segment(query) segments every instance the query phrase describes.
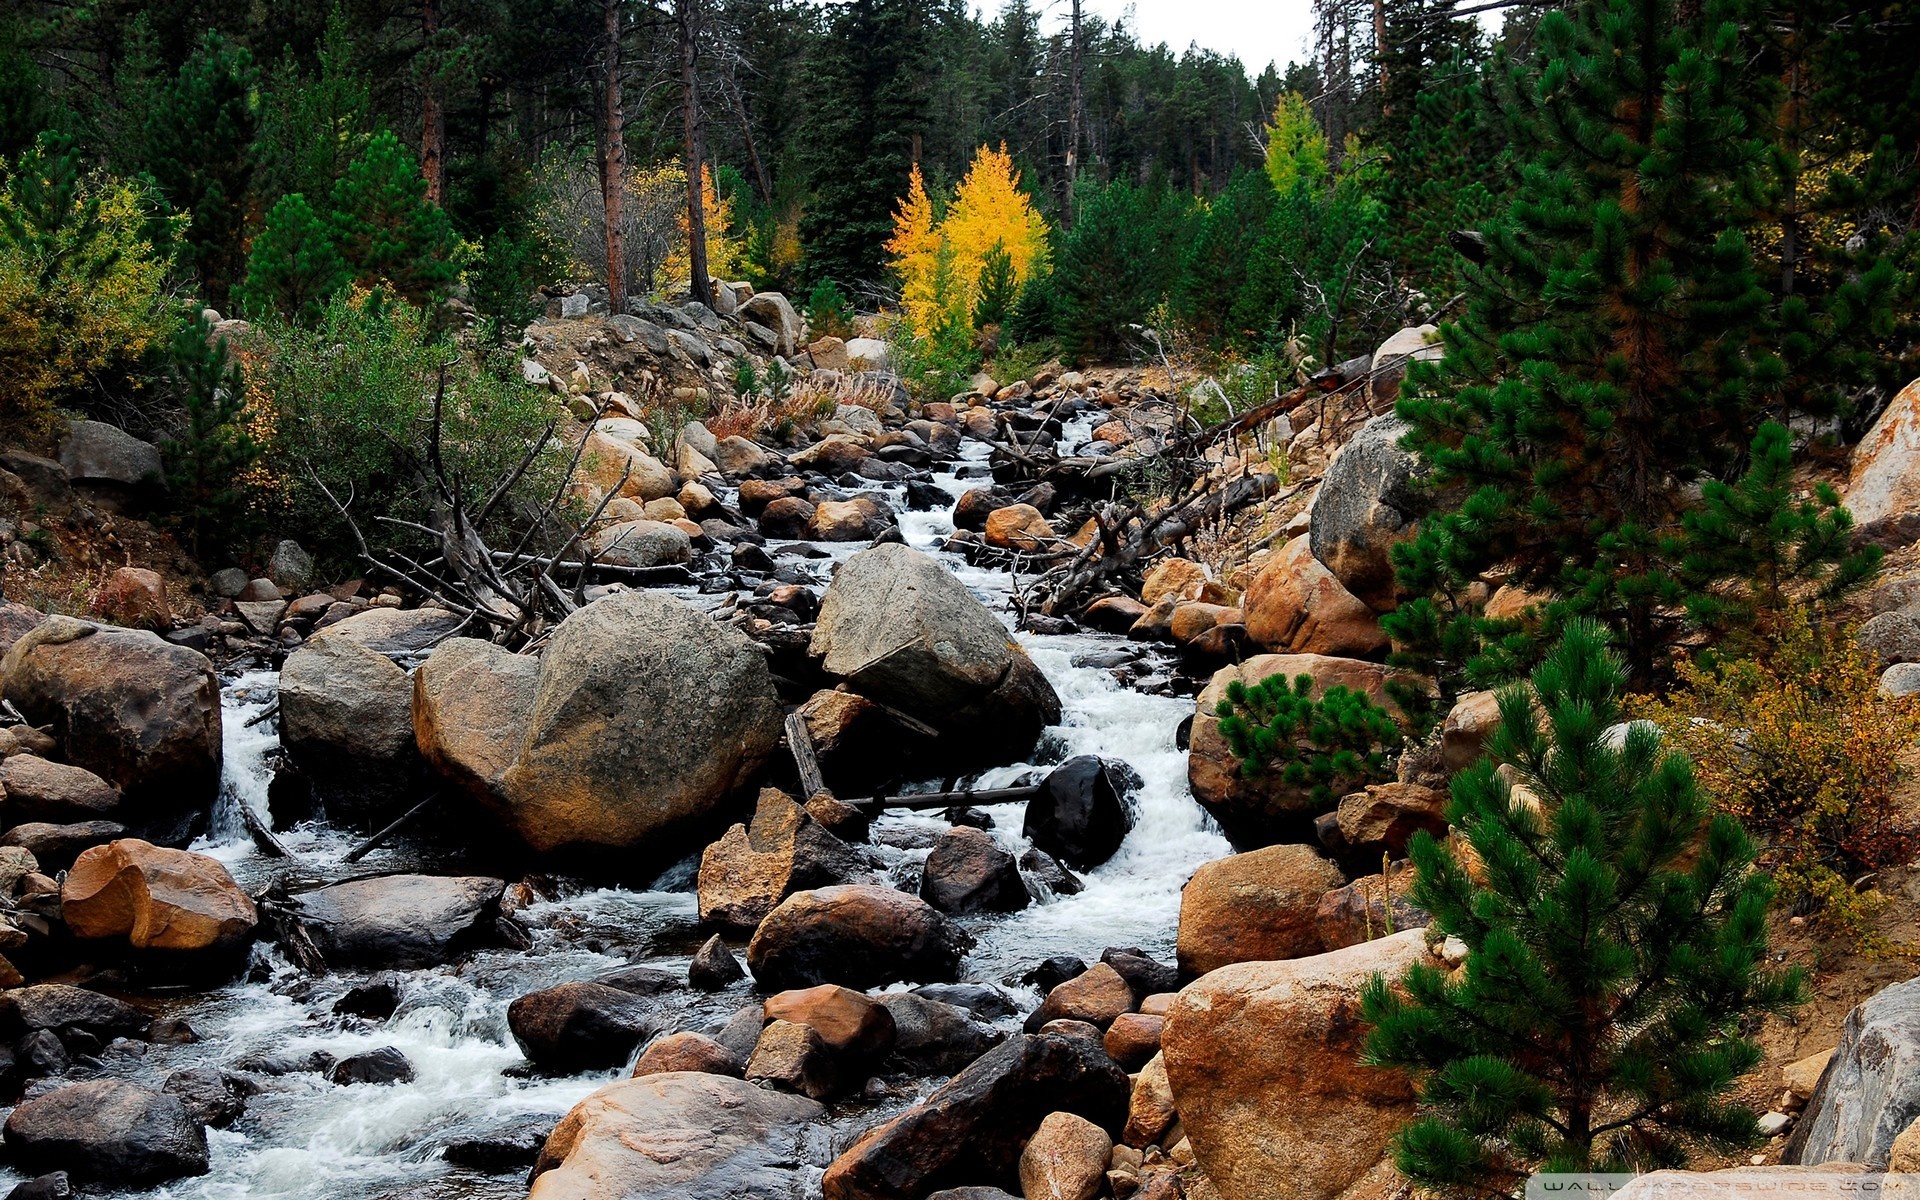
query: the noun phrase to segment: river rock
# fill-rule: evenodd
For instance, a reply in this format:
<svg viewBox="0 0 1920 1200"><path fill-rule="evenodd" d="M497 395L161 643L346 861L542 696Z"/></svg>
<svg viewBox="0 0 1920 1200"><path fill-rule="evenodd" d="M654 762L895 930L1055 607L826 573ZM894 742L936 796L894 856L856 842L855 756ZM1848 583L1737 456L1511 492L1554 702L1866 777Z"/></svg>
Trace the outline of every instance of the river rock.
<svg viewBox="0 0 1920 1200"><path fill-rule="evenodd" d="M592 535L588 543L596 562L613 566L647 568L688 563L692 556L691 541L687 534L675 526L659 520L642 519L621 522L604 527Z"/></svg>
<svg viewBox="0 0 1920 1200"><path fill-rule="evenodd" d="M917 1074L949 1075L964 1068L1003 1039L1005 1035L977 1024L966 1010L925 995L910 993L886 993L877 998L894 1020L893 1060Z"/></svg>
<svg viewBox="0 0 1920 1200"><path fill-rule="evenodd" d="M1217 705L1225 699L1229 684L1237 680L1251 685L1277 674L1291 679L1305 673L1314 681L1308 695L1317 698L1337 684L1362 693L1397 716L1400 711L1387 694L1388 670L1377 664L1354 659L1306 655L1260 655L1216 672L1198 698L1190 737L1189 782L1196 799L1216 819L1237 848L1247 849L1284 841L1304 841L1310 839L1315 806L1308 787L1288 784L1277 771L1250 780L1241 774L1240 763L1218 729Z"/></svg>
<svg viewBox="0 0 1920 1200"><path fill-rule="evenodd" d="M960 960L973 943L971 936L920 899L883 886L854 884L799 892L782 901L762 923L748 946L748 963L761 987L784 990L832 982L857 989L898 981L941 982L957 980Z"/></svg>
<svg viewBox="0 0 1920 1200"><path fill-rule="evenodd" d="M611 493L645 502L673 495L676 489L673 473L666 464L633 443L596 432L588 434L579 479L598 489L600 493Z"/></svg>
<svg viewBox="0 0 1920 1200"><path fill-rule="evenodd" d="M416 1074L413 1065L397 1047L387 1046L349 1056L338 1061L327 1073L328 1080L338 1085L403 1083L412 1081Z"/></svg>
<svg viewBox="0 0 1920 1200"><path fill-rule="evenodd" d="M1292 539L1266 563L1247 590L1243 606L1248 636L1265 648L1276 653L1305 653L1344 657L1371 658L1385 654L1389 642L1372 609L1355 596L1313 554L1307 533Z"/></svg>
<svg viewBox="0 0 1920 1200"><path fill-rule="evenodd" d="M694 955L689 968L689 985L698 990L710 992L721 991L745 978L745 971L730 949L722 942L719 935L715 933Z"/></svg>
<svg viewBox="0 0 1920 1200"><path fill-rule="evenodd" d="M10 1041L34 1032L46 1030L62 1037L77 1029L104 1043L120 1037L142 1037L152 1023L149 1017L129 1004L91 990L64 984L40 984L0 991L0 1035Z"/></svg>
<svg viewBox="0 0 1920 1200"><path fill-rule="evenodd" d="M1159 1143L1179 1117L1165 1067L1164 1050L1151 1058L1133 1080L1130 1092L1128 1117L1122 1135L1122 1143L1130 1147L1140 1148Z"/></svg>
<svg viewBox="0 0 1920 1200"><path fill-rule="evenodd" d="M1424 930L1414 930L1323 955L1282 962L1246 962L1220 968L1185 988L1166 1018L1162 1054L1179 1118L1199 1165L1225 1200L1333 1200L1379 1161L1390 1138L1414 1110L1411 1088L1403 1072L1360 1065L1359 1050L1366 1028L1359 1018L1360 991L1378 973L1393 980L1426 955Z"/></svg>
<svg viewBox="0 0 1920 1200"><path fill-rule="evenodd" d="M164 633L171 628L173 619L164 584L158 573L143 568L121 567L115 569L94 592L89 602L89 615L115 625Z"/></svg>
<svg viewBox="0 0 1920 1200"><path fill-rule="evenodd" d="M1084 972L1053 987L1041 1005L1029 1017L1026 1024L1029 1031L1036 1031L1053 1021L1079 1021L1104 1031L1119 1015L1134 1010L1137 998L1132 988L1112 965L1100 962Z"/></svg>
<svg viewBox="0 0 1920 1200"><path fill-rule="evenodd" d="M821 826L800 805L778 789L763 789L751 825L735 825L702 853L697 885L700 920L732 931L750 933L785 898L797 891L849 882L859 869L851 848Z"/></svg>
<svg viewBox="0 0 1920 1200"><path fill-rule="evenodd" d="M790 455L787 460L789 468L801 471L816 471L833 476L859 471L873 453L861 438L844 434L831 434L803 450Z"/></svg>
<svg viewBox="0 0 1920 1200"><path fill-rule="evenodd" d="M1411 539L1414 523L1430 501L1420 488L1418 458L1398 445L1411 428L1393 414L1372 418L1335 454L1308 509L1311 554L1353 595L1379 611L1393 607L1394 577L1389 555L1392 545Z"/></svg>
<svg viewBox="0 0 1920 1200"><path fill-rule="evenodd" d="M823 500L815 508L809 520L806 535L810 540L830 542L872 541L894 525L890 511L866 496L858 496L846 501Z"/></svg>
<svg viewBox="0 0 1920 1200"><path fill-rule="evenodd" d="M1394 865L1390 887L1387 876L1378 873L1358 878L1348 885L1328 891L1316 906L1313 919L1322 951L1331 951L1411 929L1423 929L1431 922L1431 915L1410 900L1415 871L1404 861Z"/></svg>
<svg viewBox="0 0 1920 1200"><path fill-rule="evenodd" d="M120 790L125 802L125 824L157 843L182 844L204 823L219 788L222 739L219 686L209 661L196 651L169 644L151 632L93 626L67 618L52 618L16 640L0 668L6 696L32 724L49 728L68 763L89 770Z"/></svg>
<svg viewBox="0 0 1920 1200"><path fill-rule="evenodd" d="M486 877L443 877L420 875L391 875L348 881L301 893L294 898L295 918L327 963L335 967L416 968L440 965L485 935L497 913L505 881Z"/></svg>
<svg viewBox="0 0 1920 1200"><path fill-rule="evenodd" d="M571 1109L548 1138L534 1166L529 1200L725 1200L796 1195L813 1157L808 1130L827 1115L821 1105L806 1098L765 1090L740 1080L709 1074L678 1072L644 1076L604 1086Z"/></svg>
<svg viewBox="0 0 1920 1200"><path fill-rule="evenodd" d="M924 865L920 896L941 911L955 916L983 912L1013 912L1025 907L1032 901L1013 856L983 830L962 826L950 829L937 840Z"/></svg>
<svg viewBox="0 0 1920 1200"><path fill-rule="evenodd" d="M390 658L409 660L428 653L463 627L466 619L445 609L433 608L409 609L374 607L355 614L326 627L315 638L345 638Z"/></svg>
<svg viewBox="0 0 1920 1200"><path fill-rule="evenodd" d="M1888 986L1850 1011L1842 1024L1840 1040L1784 1150L1781 1161L1795 1164L1862 1163L1879 1168L1886 1167L1893 1142L1920 1114L1920 978Z"/></svg>
<svg viewBox="0 0 1920 1200"><path fill-rule="evenodd" d="M1903 546L1920 536L1920 508L1915 508L1914 497L1920 494L1920 379L1904 387L1881 413L1870 430L1853 449L1845 499L1859 538L1889 547Z"/></svg>
<svg viewBox="0 0 1920 1200"><path fill-rule="evenodd" d="M1342 798L1336 811L1336 823L1344 849L1375 864L1383 852L1394 858L1405 857L1407 847L1416 832L1425 831L1436 837L1445 837L1448 826L1445 816L1448 800L1442 793L1415 783L1394 782L1372 785Z"/></svg>
<svg viewBox="0 0 1920 1200"><path fill-rule="evenodd" d="M162 1085L162 1091L179 1099L186 1108L192 1119L204 1125L220 1128L228 1127L243 1114L246 1104L246 1096L239 1082L216 1067L186 1067L169 1075Z"/></svg>
<svg viewBox="0 0 1920 1200"><path fill-rule="evenodd" d="M948 570L929 556L897 543L859 551L841 566L823 599L810 648L828 673L846 680L850 689L894 707L940 730L938 756L947 770L955 763L987 764L1018 760L1030 752L1042 730L1060 719L1060 701L1050 685L1002 625Z"/></svg>
<svg viewBox="0 0 1920 1200"><path fill-rule="evenodd" d="M659 1038L648 1045L637 1060L632 1073L635 1078L646 1075L686 1071L737 1077L743 1077L744 1064L725 1046L713 1038L692 1031L679 1031Z"/></svg>
<svg viewBox="0 0 1920 1200"><path fill-rule="evenodd" d="M128 835L129 829L119 822L96 820L61 824L29 822L13 826L0 839L0 847L23 849L35 859L42 870L56 873L69 869L77 857L86 850Z"/></svg>
<svg viewBox="0 0 1920 1200"><path fill-rule="evenodd" d="M239 950L251 941L258 917L253 902L218 861L202 854L155 846L139 839L124 839L82 852L61 887L62 912L69 928L78 939L121 943L134 951L170 954L220 954Z"/></svg>
<svg viewBox="0 0 1920 1200"><path fill-rule="evenodd" d="M1231 963L1291 959L1318 953L1321 945L1314 915L1322 896L1346 882L1339 868L1308 846L1280 845L1231 856L1201 866L1182 892L1177 944L1180 968L1191 975L1203 975Z"/></svg>
<svg viewBox="0 0 1920 1200"><path fill-rule="evenodd" d="M824 779L836 793L854 796L869 794L891 779L897 778L924 746L924 739L889 715L879 704L852 691L836 689L818 691L800 706Z"/></svg>
<svg viewBox="0 0 1920 1200"><path fill-rule="evenodd" d="M1148 570L1143 580L1140 599L1142 603L1151 606L1168 597L1178 600L1197 600L1211 579L1210 572L1204 565L1185 558L1171 557L1159 561Z"/></svg>
<svg viewBox="0 0 1920 1200"><path fill-rule="evenodd" d="M0 794L5 796L5 817L8 825L30 822L64 823L93 820L118 820L122 814L119 793L98 776L82 768L52 762L33 754L15 754L0 762Z"/></svg>
<svg viewBox="0 0 1920 1200"><path fill-rule="evenodd" d="M985 1054L914 1107L866 1133L830 1166L822 1183L826 1200L918 1200L942 1188L985 1182L1018 1187L1020 1154L1049 1113L1072 1112L1105 1129L1118 1128L1126 1114L1128 1078L1094 1041L1048 1033L1016 1036Z"/></svg>
<svg viewBox="0 0 1920 1200"><path fill-rule="evenodd" d="M1130 1012L1117 1015L1104 1034L1103 1046L1109 1055L1125 1069L1136 1071L1159 1052L1165 1016Z"/></svg>
<svg viewBox="0 0 1920 1200"><path fill-rule="evenodd" d="M747 781L778 743L784 716L764 656L751 640L680 601L653 591L627 591L611 595L573 613L555 629L541 658L539 680L521 749L502 780L510 826L539 853L574 848L635 851L657 862L677 858L689 848L684 838L710 824L721 803Z"/></svg>
<svg viewBox="0 0 1920 1200"><path fill-rule="evenodd" d="M724 475L737 480L752 476L778 464L778 460L755 442L737 435L717 440L713 458Z"/></svg>
<svg viewBox="0 0 1920 1200"><path fill-rule="evenodd" d="M530 1062L542 1070L557 1073L572 1073L621 1066L633 1055L634 1050L659 1030L653 1006L631 993L600 983L574 981L525 995L510 1003L507 1022L515 1040Z"/></svg>
<svg viewBox="0 0 1920 1200"><path fill-rule="evenodd" d="M314 789L314 795L333 813L365 816L407 796L415 780L418 755L413 718L413 686L406 671L382 654L353 639L336 635L316 637L287 657L278 682L282 745Z"/></svg>
<svg viewBox="0 0 1920 1200"><path fill-rule="evenodd" d="M1045 1117L1021 1155L1018 1169L1024 1200L1091 1200L1101 1192L1113 1143L1105 1130L1083 1117L1067 1112L1054 1112Z"/></svg>
<svg viewBox="0 0 1920 1200"><path fill-rule="evenodd" d="M164 486L164 469L160 448L107 423L80 419L71 423L60 447L60 463L72 481L115 485L128 488Z"/></svg>
<svg viewBox="0 0 1920 1200"><path fill-rule="evenodd" d="M892 1051L897 1033L890 1010L874 998L837 985L822 985L780 992L766 1000L763 1011L767 1022L784 1021L812 1028L835 1059L844 1064L872 1063Z"/></svg>
<svg viewBox="0 0 1920 1200"><path fill-rule="evenodd" d="M1055 536L1054 530L1040 511L1032 505L1020 503L994 509L987 515L984 525L984 537L988 545L1004 549L1023 551L1038 551L1046 549Z"/></svg>
<svg viewBox="0 0 1920 1200"><path fill-rule="evenodd" d="M816 1030L807 1025L776 1019L764 1026L745 1068L744 1076L748 1081L804 1095L816 1100L827 1100L849 1083L858 1083L858 1078L843 1074L839 1060Z"/></svg>
<svg viewBox="0 0 1920 1200"><path fill-rule="evenodd" d="M1087 870L1106 862L1119 848L1132 826L1132 816L1121 783L1111 765L1096 756L1082 755L1068 760L1048 774L1043 790L1027 801L1022 834L1041 850L1077 869Z"/></svg>
<svg viewBox="0 0 1920 1200"><path fill-rule="evenodd" d="M150 1187L177 1178L207 1174L209 1154L205 1133L178 1098L119 1079L97 1079L65 1086L16 1107L5 1122L6 1149L14 1162L31 1173L65 1170L75 1182L104 1184L114 1189Z"/></svg>
<svg viewBox="0 0 1920 1200"><path fill-rule="evenodd" d="M429 766L470 798L497 814L507 811L503 779L512 764L533 707L539 679L540 661L475 638L452 638L440 644L412 674L412 722L417 748Z"/></svg>

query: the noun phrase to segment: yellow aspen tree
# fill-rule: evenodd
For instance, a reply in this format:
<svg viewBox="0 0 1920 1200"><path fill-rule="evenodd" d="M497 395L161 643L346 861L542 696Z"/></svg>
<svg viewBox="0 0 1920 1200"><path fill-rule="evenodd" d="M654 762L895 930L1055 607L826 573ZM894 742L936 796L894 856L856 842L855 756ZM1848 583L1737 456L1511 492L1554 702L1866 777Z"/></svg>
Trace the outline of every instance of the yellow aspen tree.
<svg viewBox="0 0 1920 1200"><path fill-rule="evenodd" d="M732 279L737 270L741 254L738 242L728 232L732 222L731 199L723 200L717 192L710 167L704 163L701 168L702 204L705 220L707 267L710 277ZM677 216L677 239L661 271L663 279L676 284L692 278L688 215L682 205ZM676 174L684 179L684 173L678 171L676 162Z"/></svg>
<svg viewBox="0 0 1920 1200"><path fill-rule="evenodd" d="M997 244L1003 247L1011 260L1016 283L1023 283L1032 275L1045 269L1048 261L1047 226L1020 185L1020 176L1004 144L997 150L981 145L938 231L953 251L955 274L968 285L967 305L971 309L988 256Z"/></svg>
<svg viewBox="0 0 1920 1200"><path fill-rule="evenodd" d="M935 229L934 208L919 167L916 163L912 168L908 193L894 214L894 233L886 244L892 266L902 280L902 309L916 333L924 335L932 329L941 308L938 262L940 238Z"/></svg>
<svg viewBox="0 0 1920 1200"><path fill-rule="evenodd" d="M1271 121L1266 125L1267 145L1265 168L1277 194L1284 195L1297 183L1303 182L1311 186L1319 185L1328 175L1329 149L1325 135L1313 116L1309 102L1299 92L1285 92L1278 100Z"/></svg>

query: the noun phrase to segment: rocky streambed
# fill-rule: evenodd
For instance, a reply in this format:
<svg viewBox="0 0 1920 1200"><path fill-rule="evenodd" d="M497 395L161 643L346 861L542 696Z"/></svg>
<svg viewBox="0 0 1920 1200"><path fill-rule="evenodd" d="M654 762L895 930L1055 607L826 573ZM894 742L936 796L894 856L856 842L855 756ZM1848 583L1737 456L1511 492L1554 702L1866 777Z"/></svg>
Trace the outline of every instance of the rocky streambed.
<svg viewBox="0 0 1920 1200"><path fill-rule="evenodd" d="M601 887L468 854L457 838L399 839L349 863L360 833L316 819L278 831L289 857L264 855L243 818L270 823L277 721L261 719L277 701L279 676L257 668L222 679L223 777L211 828L191 848L220 861L250 895L301 893L317 884L407 872L447 881L482 873L510 880L503 902L515 932L462 954L443 944L415 968L355 968L354 955L329 945L327 973L302 971L283 946L260 942L242 979L205 991L149 979L142 1004L191 1028L195 1041L113 1041L57 1082L97 1076L193 1096L194 1110L244 1109L207 1129L209 1172L141 1193L174 1197L501 1197L526 1195L530 1156L565 1112L606 1084L630 1074L631 1052L610 1061L557 1049L543 1071L529 1063L508 1018L515 1000L545 990L613 977L642 1039L684 1031L738 1041L743 1010L757 1033L765 993L743 980L710 992L685 986L690 966L709 936L695 888L700 855L667 866L647 887ZM1060 713L1028 760L967 777L975 788L1003 787L1081 754L1128 764L1132 826L1111 858L1079 874L1077 893L1038 866L1024 879L1035 901L1017 911L953 916L972 941L953 974L974 988L928 992L969 1027L949 1034L960 1051L874 1066L871 1077L817 1088L827 1105L765 1114L784 1149L772 1159L719 1155L707 1195L819 1195L822 1169L864 1131L911 1107L984 1047L1018 1032L1064 969L1057 955L1095 963L1109 947L1133 948L1171 964L1181 887L1196 867L1231 851L1188 791L1186 755L1175 739L1193 701L1175 696L1157 651L1114 635L1012 633L1059 699ZM910 500L900 483L871 485L864 493L888 496L903 542L927 553L1009 626L1010 575L941 550L952 530L951 505L928 503L932 487L956 502L984 473L985 444L970 443ZM953 825L942 814L893 811L876 819L861 851L873 879L914 891L931 848ZM961 818L1018 859L1029 849L1021 800L979 806ZM855 546L827 543L821 557L780 556L824 586ZM726 592L674 589L678 601L708 611L729 602ZM423 927L449 902L442 890L417 897ZM1062 443L1085 439L1093 424L1085 418L1062 429ZM666 1107L697 1113L701 1099L675 1095ZM745 958L746 936L726 934L732 954ZM1121 681L1156 676L1146 692ZM28 1085L30 1099L57 1081Z"/></svg>

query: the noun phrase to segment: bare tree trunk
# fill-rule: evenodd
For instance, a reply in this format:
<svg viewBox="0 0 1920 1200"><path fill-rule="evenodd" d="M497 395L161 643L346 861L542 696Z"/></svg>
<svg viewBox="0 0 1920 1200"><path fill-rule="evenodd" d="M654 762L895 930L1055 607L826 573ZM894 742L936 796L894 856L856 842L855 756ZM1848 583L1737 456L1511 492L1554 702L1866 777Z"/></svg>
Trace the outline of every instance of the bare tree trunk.
<svg viewBox="0 0 1920 1200"><path fill-rule="evenodd" d="M434 43L441 24L440 0L422 0L422 29L426 46L426 69L422 105L422 166L426 184L426 198L431 204L444 205L446 178L445 147L446 119Z"/></svg>
<svg viewBox="0 0 1920 1200"><path fill-rule="evenodd" d="M1387 23L1385 5L1385 0L1372 0L1372 13L1375 41L1375 58L1377 72L1376 87L1384 102L1387 78L1386 60L1388 51Z"/></svg>
<svg viewBox="0 0 1920 1200"><path fill-rule="evenodd" d="M703 191L704 138L698 79L698 0L675 0L683 104L684 154L687 165L688 222L691 294L694 300L711 307L713 299L706 249L706 219Z"/></svg>
<svg viewBox="0 0 1920 1200"><path fill-rule="evenodd" d="M1066 189L1062 207L1063 223L1071 227L1074 215L1074 196L1078 176L1081 133L1083 93L1083 58L1081 0L1072 0L1070 23L1070 76L1068 130L1065 170Z"/></svg>
<svg viewBox="0 0 1920 1200"><path fill-rule="evenodd" d="M743 146L756 187L762 201L770 207L773 202L773 190L770 175L757 149L757 144L753 133L751 118L742 92L736 81L732 81L728 91L741 131Z"/></svg>
<svg viewBox="0 0 1920 1200"><path fill-rule="evenodd" d="M621 85L621 53L620 0L602 0L604 52L604 88L600 127L601 188L603 197L609 302L611 311L621 313L626 310L627 288L624 264L624 191L625 169L624 118Z"/></svg>

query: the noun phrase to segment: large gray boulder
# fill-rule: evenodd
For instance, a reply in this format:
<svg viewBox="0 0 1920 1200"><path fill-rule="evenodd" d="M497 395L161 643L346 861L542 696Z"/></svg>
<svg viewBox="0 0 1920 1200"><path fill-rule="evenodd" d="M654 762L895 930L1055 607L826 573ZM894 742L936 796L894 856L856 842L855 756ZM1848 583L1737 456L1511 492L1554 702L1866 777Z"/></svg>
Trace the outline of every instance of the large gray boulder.
<svg viewBox="0 0 1920 1200"><path fill-rule="evenodd" d="M1396 416L1390 414L1369 420L1334 456L1309 508L1309 546L1313 555L1351 593L1379 611L1392 607L1394 595L1393 569L1388 555L1393 544L1411 539L1414 525L1427 500L1418 486L1418 461L1397 444L1410 428Z"/></svg>
<svg viewBox="0 0 1920 1200"><path fill-rule="evenodd" d="M465 625L465 619L445 609L433 608L403 609L374 607L353 615L327 627L315 636L346 638L391 658L409 659L428 653L441 642L455 635Z"/></svg>
<svg viewBox="0 0 1920 1200"><path fill-rule="evenodd" d="M418 968L441 965L487 934L505 887L504 880L486 877L444 877L420 875L393 875L346 881L296 895L292 915L302 933L330 967Z"/></svg>
<svg viewBox="0 0 1920 1200"><path fill-rule="evenodd" d="M453 638L441 643L413 673L413 727L418 749L430 767L484 807L501 814L507 811L503 778L516 757L539 688L539 661L476 638Z"/></svg>
<svg viewBox="0 0 1920 1200"><path fill-rule="evenodd" d="M810 1128L825 1120L826 1110L812 1099L765 1090L739 1079L697 1072L666 1072L620 1081L600 1088L570 1110L549 1136L534 1167L529 1200L740 1200L803 1195L818 1170L822 1146Z"/></svg>
<svg viewBox="0 0 1920 1200"><path fill-rule="evenodd" d="M1782 1162L1798 1164L1859 1163L1885 1169L1894 1139L1920 1116L1920 978L1889 986L1850 1011L1843 1024L1840 1040L1783 1153Z"/></svg>
<svg viewBox="0 0 1920 1200"><path fill-rule="evenodd" d="M209 1152L205 1132L178 1098L119 1079L97 1079L63 1087L15 1107L5 1124L7 1151L14 1162L31 1174L64 1170L74 1182L102 1184L113 1190L148 1187L181 1177L203 1175L209 1171Z"/></svg>
<svg viewBox="0 0 1920 1200"><path fill-rule="evenodd" d="M534 850L638 851L657 862L679 857L694 846L690 839L715 823L722 803L745 784L778 744L784 716L764 656L750 640L679 600L649 590L611 595L572 614L556 628L541 658L539 681L519 751L502 779L507 823Z"/></svg>
<svg viewBox="0 0 1920 1200"><path fill-rule="evenodd" d="M688 563L693 551L688 535L678 527L659 521L643 519L610 525L591 535L590 546L596 562L616 566L643 568Z"/></svg>
<svg viewBox="0 0 1920 1200"><path fill-rule="evenodd" d="M796 353L803 333L803 323L791 304L780 292L760 292L748 299L739 309L739 315L744 321L760 325L770 330L775 336L774 352L783 357L791 357Z"/></svg>
<svg viewBox="0 0 1920 1200"><path fill-rule="evenodd" d="M155 445L141 440L115 426L98 421L80 420L72 423L60 449L60 462L72 480L130 487L163 484L164 470L160 451Z"/></svg>
<svg viewBox="0 0 1920 1200"><path fill-rule="evenodd" d="M1051 685L996 617L936 560L903 544L885 544L855 554L842 565L823 598L810 648L827 672L844 680L852 690L909 714L941 731L933 755L945 767L990 765L1024 759L1046 727L1060 720L1060 700Z"/></svg>
<svg viewBox="0 0 1920 1200"><path fill-rule="evenodd" d="M412 687L406 672L389 658L348 637L321 636L288 656L278 682L282 744L327 809L339 815L364 815L406 795L414 779L417 760L412 715Z"/></svg>
<svg viewBox="0 0 1920 1200"><path fill-rule="evenodd" d="M121 819L133 833L159 844L182 846L205 821L219 789L222 739L219 685L210 662L198 652L166 642L151 632L100 626L56 616L21 635L0 663L4 694L31 723L50 729L68 763L84 768L120 790L123 800Z"/></svg>

